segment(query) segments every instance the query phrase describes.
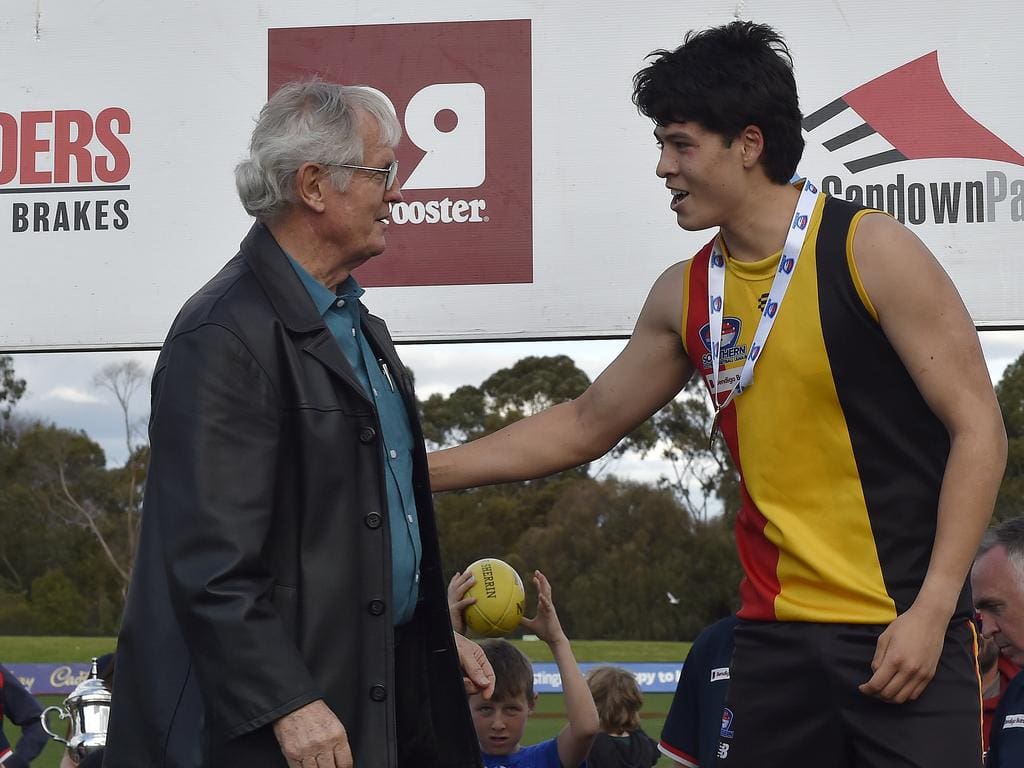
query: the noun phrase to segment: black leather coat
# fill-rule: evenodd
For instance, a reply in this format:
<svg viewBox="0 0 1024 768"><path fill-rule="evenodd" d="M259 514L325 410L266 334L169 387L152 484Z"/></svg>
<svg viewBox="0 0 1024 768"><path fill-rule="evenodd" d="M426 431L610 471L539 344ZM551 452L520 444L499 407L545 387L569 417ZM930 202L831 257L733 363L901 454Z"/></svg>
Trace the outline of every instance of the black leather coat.
<svg viewBox="0 0 1024 768"><path fill-rule="evenodd" d="M433 766L459 768L481 765L449 621L425 457L410 379L398 358L384 322L363 310L362 325L370 343L397 376L415 435L414 483L422 542L421 597L414 620L402 630L403 653L416 653L418 674L396 680L389 535L382 442L376 413L287 259L266 227L256 224L244 240L239 254L182 308L164 344L152 379L151 456L139 548L121 631L105 767L284 766L270 726L275 719L321 697L346 726L357 768L396 767L396 706L419 691L430 704L417 710L436 747Z"/></svg>

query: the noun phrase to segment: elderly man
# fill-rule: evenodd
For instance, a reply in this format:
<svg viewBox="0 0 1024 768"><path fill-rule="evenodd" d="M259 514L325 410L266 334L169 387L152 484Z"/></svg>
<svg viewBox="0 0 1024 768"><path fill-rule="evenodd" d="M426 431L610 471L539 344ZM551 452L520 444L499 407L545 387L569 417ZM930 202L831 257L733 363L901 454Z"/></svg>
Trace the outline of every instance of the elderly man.
<svg viewBox="0 0 1024 768"><path fill-rule="evenodd" d="M983 539L971 572L971 582L975 606L981 618L983 635L993 638L1003 655L1018 665L1024 664L1024 516L997 525ZM993 716L990 734L990 748L986 761L987 768L1018 768L1024 764L1024 674L1018 674L1007 687Z"/></svg>
<svg viewBox="0 0 1024 768"><path fill-rule="evenodd" d="M412 383L381 320L367 313L351 270L384 251L390 203L402 200L394 152L401 128L386 102L368 90L315 81L284 86L265 105L252 135L250 155L235 171L243 207L257 219L236 256L184 306L169 332L152 378L151 457L139 549L118 646L118 666L105 762L106 768L272 766L312 768L410 766L476 767L480 759L464 693L493 688L493 676L478 646L452 634Z"/></svg>

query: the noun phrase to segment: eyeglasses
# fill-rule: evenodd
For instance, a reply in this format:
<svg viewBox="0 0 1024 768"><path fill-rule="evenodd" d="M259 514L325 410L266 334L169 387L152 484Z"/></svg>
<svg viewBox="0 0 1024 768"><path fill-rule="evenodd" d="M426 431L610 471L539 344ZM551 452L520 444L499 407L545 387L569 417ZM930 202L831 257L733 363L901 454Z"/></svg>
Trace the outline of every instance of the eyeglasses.
<svg viewBox="0 0 1024 768"><path fill-rule="evenodd" d="M336 167L340 167L349 169L366 171L385 175L385 190L390 190L396 181L398 172L398 161L394 160L386 168L376 168L350 164L328 163L321 164Z"/></svg>

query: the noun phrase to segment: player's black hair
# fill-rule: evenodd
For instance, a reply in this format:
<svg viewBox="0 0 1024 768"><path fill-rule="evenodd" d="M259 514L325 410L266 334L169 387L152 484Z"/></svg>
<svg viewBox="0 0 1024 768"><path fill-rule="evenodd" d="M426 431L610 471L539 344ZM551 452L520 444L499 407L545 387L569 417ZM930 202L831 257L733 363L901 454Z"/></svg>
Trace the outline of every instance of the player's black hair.
<svg viewBox="0 0 1024 768"><path fill-rule="evenodd" d="M661 50L650 53L651 63L635 75L633 100L640 112L662 126L675 122L694 122L721 136L727 146L749 125L758 125L764 136L764 149L761 160L767 176L775 183L787 184L794 174L804 146L799 105L790 52L781 35L769 26L746 21L738 21L698 32L688 32L682 45L673 51Z"/></svg>
<svg viewBox="0 0 1024 768"><path fill-rule="evenodd" d="M479 644L495 672L495 687L491 700L495 702L509 701L523 694L526 698L527 705L532 707L534 696L533 672L532 665L523 653L508 641L500 638L483 639Z"/></svg>

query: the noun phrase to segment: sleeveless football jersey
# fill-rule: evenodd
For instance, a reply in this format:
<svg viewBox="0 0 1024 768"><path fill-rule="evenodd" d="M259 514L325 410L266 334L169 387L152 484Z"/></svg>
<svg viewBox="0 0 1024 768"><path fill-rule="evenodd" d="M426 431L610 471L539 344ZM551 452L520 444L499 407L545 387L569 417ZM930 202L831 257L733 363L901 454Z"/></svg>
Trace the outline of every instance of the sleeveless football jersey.
<svg viewBox="0 0 1024 768"><path fill-rule="evenodd" d="M736 524L737 547L744 570L741 619L883 624L910 607L924 581L936 531L938 498L949 447L948 433L926 403L882 331L874 309L860 281L851 253L855 228L867 210L822 194L817 201L800 257L772 331L754 370L753 384L722 412L721 431L741 476L742 505ZM778 254L753 264L727 258L725 304L721 344L720 401L739 377L782 254ZM710 388L711 366L707 278L710 243L684 269L682 337L687 356ZM970 601L965 585L956 615L970 616ZM942 343L934 338L921 338L920 344Z"/></svg>

